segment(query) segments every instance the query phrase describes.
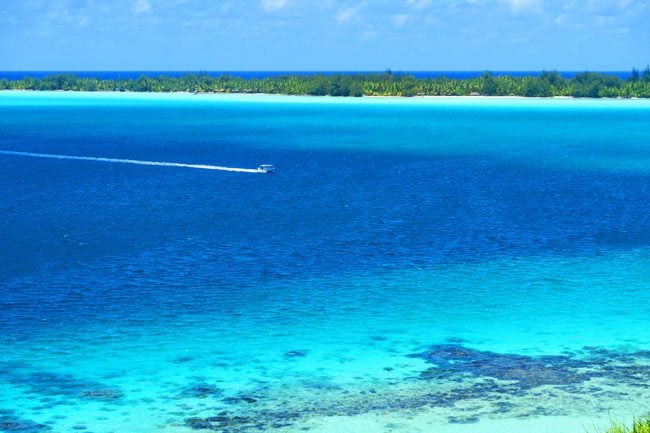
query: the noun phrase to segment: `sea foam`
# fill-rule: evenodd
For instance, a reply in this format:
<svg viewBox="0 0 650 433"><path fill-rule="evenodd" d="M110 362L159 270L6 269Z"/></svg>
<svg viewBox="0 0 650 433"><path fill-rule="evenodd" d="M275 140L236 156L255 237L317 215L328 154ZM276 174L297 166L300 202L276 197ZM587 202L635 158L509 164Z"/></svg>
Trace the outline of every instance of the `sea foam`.
<svg viewBox="0 0 650 433"><path fill-rule="evenodd" d="M116 163L133 164L137 165L156 166L187 168L236 172L253 173L261 173L256 169L252 169L200 164L191 164L171 162L135 160L131 159L124 159L100 157L78 156L68 155L25 152L4 150L0 150L0 154L22 156L42 158L48 158L66 160L77 160Z"/></svg>

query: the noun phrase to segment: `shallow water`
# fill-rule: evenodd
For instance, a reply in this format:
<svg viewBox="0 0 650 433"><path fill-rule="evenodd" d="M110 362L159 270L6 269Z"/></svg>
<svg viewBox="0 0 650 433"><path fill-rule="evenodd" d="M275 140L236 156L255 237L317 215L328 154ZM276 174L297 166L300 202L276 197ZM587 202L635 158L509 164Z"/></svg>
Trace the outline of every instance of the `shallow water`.
<svg viewBox="0 0 650 433"><path fill-rule="evenodd" d="M650 300L650 210L648 204L650 169L650 103L643 101L530 100L506 98L352 99L216 95L161 95L0 92L0 150L236 167L275 163L279 173L268 175L191 170L180 167L113 164L104 161L47 159L0 154L0 311L0 431L184 432L207 428L217 431L432 431L449 432L532 431L577 432L650 409L650 320L644 307Z"/></svg>

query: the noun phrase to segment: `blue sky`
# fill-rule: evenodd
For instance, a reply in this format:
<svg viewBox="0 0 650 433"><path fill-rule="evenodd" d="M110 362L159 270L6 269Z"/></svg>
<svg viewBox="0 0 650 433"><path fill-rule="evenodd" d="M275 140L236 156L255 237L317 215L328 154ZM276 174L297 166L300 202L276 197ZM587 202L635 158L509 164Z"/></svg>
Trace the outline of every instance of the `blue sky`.
<svg viewBox="0 0 650 433"><path fill-rule="evenodd" d="M3 0L0 9L0 70L382 70L389 67L395 70L625 70L650 64L650 0L288 0Z"/></svg>

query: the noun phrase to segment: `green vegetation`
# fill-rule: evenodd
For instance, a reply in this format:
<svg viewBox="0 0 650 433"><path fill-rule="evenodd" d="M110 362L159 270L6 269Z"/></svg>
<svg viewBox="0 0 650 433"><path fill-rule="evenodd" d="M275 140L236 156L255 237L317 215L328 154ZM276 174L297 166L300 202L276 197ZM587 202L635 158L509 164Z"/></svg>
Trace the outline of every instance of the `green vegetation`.
<svg viewBox="0 0 650 433"><path fill-rule="evenodd" d="M633 421L632 427L628 427L620 423L613 421L611 427L608 428L605 433L650 433L650 418L640 418Z"/></svg>
<svg viewBox="0 0 650 433"><path fill-rule="evenodd" d="M650 66L641 72L634 68L628 79L623 80L616 76L592 72L581 73L570 79L563 78L557 71L544 72L538 76L515 77L508 75L496 76L487 71L480 77L463 79L437 78L416 78L411 75L394 74L389 70L384 73L368 74L306 75L292 75L246 79L232 75L210 76L206 74L188 74L181 77L161 76L155 78L143 76L137 79L100 79L92 77L79 77L73 74L57 74L39 78L28 77L16 80L0 79L0 89L23 90L106 91L157 92L258 93L297 95L365 96L456 96L469 95L538 97L565 96L597 98L629 97L650 98Z"/></svg>

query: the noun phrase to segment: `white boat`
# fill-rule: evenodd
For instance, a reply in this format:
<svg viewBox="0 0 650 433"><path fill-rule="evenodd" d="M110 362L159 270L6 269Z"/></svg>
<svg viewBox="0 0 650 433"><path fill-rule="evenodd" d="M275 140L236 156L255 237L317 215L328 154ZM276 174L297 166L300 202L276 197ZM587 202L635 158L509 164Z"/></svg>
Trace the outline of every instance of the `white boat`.
<svg viewBox="0 0 650 433"><path fill-rule="evenodd" d="M274 165L266 164L261 164L257 169L258 172L263 173L274 173L275 169L275 167Z"/></svg>

